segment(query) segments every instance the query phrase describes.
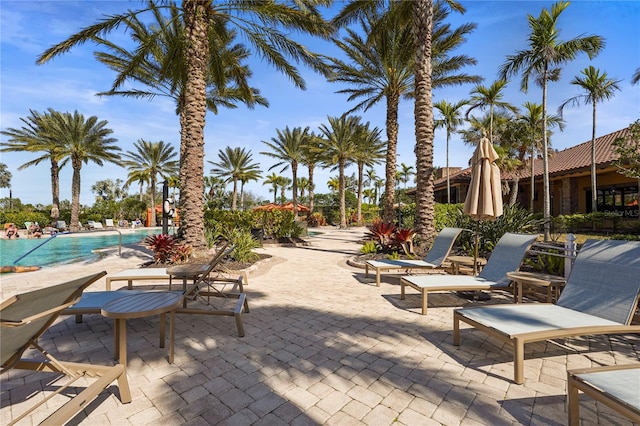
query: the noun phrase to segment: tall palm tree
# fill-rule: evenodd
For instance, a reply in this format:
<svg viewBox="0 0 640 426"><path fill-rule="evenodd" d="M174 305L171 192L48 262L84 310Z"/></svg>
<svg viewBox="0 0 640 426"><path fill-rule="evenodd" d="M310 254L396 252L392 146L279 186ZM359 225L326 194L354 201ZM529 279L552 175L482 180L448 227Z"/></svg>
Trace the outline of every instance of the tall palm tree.
<svg viewBox="0 0 640 426"><path fill-rule="evenodd" d="M337 42L350 59L350 64L334 59L335 81L346 83L351 87L338 92L350 94L349 100L363 99L350 112L362 109L366 111L381 100L385 99L387 108L386 127L388 144L385 171L385 197L383 205L383 218L388 221L393 220L398 124L398 106L401 97L410 98L414 97L414 86L415 52L406 47L413 46L418 50L422 49L423 38L412 38L411 17L412 2L390 2L389 8L384 14L380 12L385 6L385 1L358 2L352 0L333 20L338 25L345 25L359 18L361 28L359 32L347 29L348 37L342 42ZM433 18L434 38L433 49L429 46L429 57L435 57L433 87L481 81L480 77L457 73L463 66L476 64L476 60L464 55L448 56L450 51L465 41L465 36L475 29L475 24L465 24L452 31L444 22L449 11L439 5L436 9L435 16L431 16L433 9L429 7L430 18ZM367 34L364 40L359 33Z"/></svg>
<svg viewBox="0 0 640 426"><path fill-rule="evenodd" d="M494 143L493 136L493 120L495 109L506 110L516 113L517 109L509 103L501 100L503 97L503 91L506 87L507 83L506 79L500 79L495 81L488 87L480 84L475 86L471 93L471 98L469 102L470 106L466 113L467 119L470 113L476 108L482 109L489 108L489 116L490 120L489 133L489 139L491 143Z"/></svg>
<svg viewBox="0 0 640 426"><path fill-rule="evenodd" d="M76 110L73 114L67 112L63 113L56 111L52 111L50 116L51 131L50 136L60 142L61 148L57 155L59 159L68 158L73 170L71 194L72 194L70 231L76 231L80 229L79 223L81 176L82 165L91 162L101 166L106 162L110 162L120 166L120 156L117 152L122 149L115 145L117 139L110 137L113 131L105 126L109 123L105 120L99 121L96 116L86 118Z"/></svg>
<svg viewBox="0 0 640 426"><path fill-rule="evenodd" d="M11 181L12 175L8 168L7 164L3 163L0 163L0 188L11 188Z"/></svg>
<svg viewBox="0 0 640 426"><path fill-rule="evenodd" d="M219 177L213 176L205 176L204 180L205 186L205 198L207 202L211 202L217 198L220 199L224 197L225 181Z"/></svg>
<svg viewBox="0 0 640 426"><path fill-rule="evenodd" d="M239 178L241 183L240 188L240 202L241 210L245 210L244 186L247 182L254 181L258 181L262 176L262 172L258 169L252 168L241 173Z"/></svg>
<svg viewBox="0 0 640 426"><path fill-rule="evenodd" d="M50 165L50 171L52 198L51 218L54 222L59 218L60 192L60 187L59 174L62 167L68 162L68 158L64 159L60 159L59 153L61 149L60 142L51 136L51 114L55 111L49 107L48 111L43 114L30 109L30 116L19 119L25 124L20 128L9 128L0 132L2 134L9 137L8 141L0 143L1 148L0 152L37 152L43 154L38 157L19 166L17 170L22 170L31 166L37 165L44 161L49 161Z"/></svg>
<svg viewBox="0 0 640 426"><path fill-rule="evenodd" d="M360 117L352 116L343 116L341 117L328 117L328 124L322 124L319 128L324 137L320 142L319 149L323 153L324 163L328 165L333 170L338 169L340 209L340 227L345 229L347 225L346 218L345 166L353 161L355 152L357 151L357 140L360 129Z"/></svg>
<svg viewBox="0 0 640 426"><path fill-rule="evenodd" d="M139 184L139 201L143 202L144 198L144 184L149 184L150 176L148 171L129 171L128 178L125 184L129 185L135 182Z"/></svg>
<svg viewBox="0 0 640 426"><path fill-rule="evenodd" d="M328 37L333 29L322 17L316 4L328 4L327 0L312 0L279 4L268 2L240 2L233 0L216 1L208 0L183 0L181 6L185 37L183 47L187 50L184 59L187 76L184 88L184 104L181 112L181 146L180 150L181 166L180 176L181 188L182 225L186 242L196 250L206 248L204 233L203 185L204 175L204 130L207 101L207 81L210 46L208 37L210 26L215 22L223 21L247 39L257 54L287 76L298 87L304 89L305 84L296 67L290 63L289 59L306 64L315 70L326 74L327 70L320 56L310 51L303 45L289 38L288 34L293 32ZM108 33L134 16L149 10L145 9L112 16L82 30L44 52L37 61L43 63L69 50L73 47ZM139 49L139 57L143 58L153 53L154 43L150 40ZM166 61L161 72L166 73L171 61Z"/></svg>
<svg viewBox="0 0 640 426"><path fill-rule="evenodd" d="M410 181L411 176L415 176L414 167L412 166L406 165L405 163L401 163L400 166L400 170L398 170L398 180L403 183L404 183L404 189L406 190L407 183Z"/></svg>
<svg viewBox="0 0 640 426"><path fill-rule="evenodd" d="M261 141L273 151L260 152L264 155L278 160L275 164L270 167L269 170L282 166L281 173L290 168L292 173L293 193L292 202L293 200L293 209L294 217L297 217L298 190L297 186L298 180L297 181L298 166L303 162L305 146L310 143L309 127L303 128L297 127L292 130L287 126L283 131L276 129L277 137L271 138L271 141Z"/></svg>
<svg viewBox="0 0 640 426"><path fill-rule="evenodd" d="M301 198L305 198L305 194L309 187L309 181L307 177L302 176L297 178L297 185L300 195Z"/></svg>
<svg viewBox="0 0 640 426"><path fill-rule="evenodd" d="M219 150L218 154L219 162L207 161L215 167L210 171L213 175L227 180L233 183L232 203L231 210L237 210L238 183L249 173L255 172L259 172L260 168L258 164L253 162L252 154L250 150L245 150L245 148L232 147L226 147L225 150Z"/></svg>
<svg viewBox="0 0 640 426"><path fill-rule="evenodd" d="M263 183L263 185L269 185L271 186L271 190L274 194L274 204L277 203L277 197L278 189L281 185L282 179L283 177L279 175L274 172L271 173L271 174L266 177Z"/></svg>
<svg viewBox="0 0 640 426"><path fill-rule="evenodd" d="M124 159L123 164L129 171L127 183L136 181L140 182L140 176L146 176L149 182L150 194L150 203L151 213L150 220L151 226L156 226L156 202L158 175L165 179L177 173L179 168L179 163L177 159L177 154L173 146L163 141L153 142L140 139L134 143L135 150L129 151L122 155Z"/></svg>
<svg viewBox="0 0 640 426"><path fill-rule="evenodd" d="M362 206L364 175L364 170L365 166L370 167L379 163L385 156L385 144L380 137L382 131L376 127L372 129L369 128L368 122L360 127L356 141L356 147L351 159L356 163L358 170L358 177L357 182L358 186L357 193L357 212L358 224L362 226Z"/></svg>
<svg viewBox="0 0 640 426"><path fill-rule="evenodd" d="M451 134L455 132L458 126L463 123L463 119L461 116L461 109L468 104L469 100L461 100L454 104L451 103L445 100L442 100L433 104L434 108L438 110L442 118L435 120L435 128L444 127L446 131L446 170L447 192L447 203L451 204L451 199L449 163L449 151Z"/></svg>
<svg viewBox="0 0 640 426"><path fill-rule="evenodd" d="M559 36L560 32L556 25L561 14L569 5L569 1L561 1L553 4L550 10L543 9L538 18L528 14L528 22L531 33L528 38L529 48L508 56L506 61L500 68L500 76L505 79L522 71L521 84L521 90L527 93L529 80L532 76L542 87L542 94L543 138L542 152L543 156L544 228L544 238L547 242L550 237L550 200L547 125L547 86L549 81L558 80L560 72L560 66L573 60L581 53L586 53L590 59L596 56L604 46L604 40L599 36L594 35L583 37L579 37L566 41L560 41Z"/></svg>
<svg viewBox="0 0 640 426"><path fill-rule="evenodd" d="M321 154L317 147L319 143L320 136L311 131L309 134L309 143L304 145L301 163L307 167L309 184L308 186L309 202L309 210L307 216L311 218L314 208L314 193L315 189L314 176L315 168L321 161Z"/></svg>
<svg viewBox="0 0 640 426"><path fill-rule="evenodd" d="M592 212L597 212L597 192L596 169L595 150L596 128L596 107L597 103L610 99L614 96L614 92L621 89L618 84L621 80L616 80L608 78L606 72L601 74L599 69L590 66L581 71L582 76L576 76L570 83L578 86L583 89L586 93L575 96L563 102L558 109L558 113L561 115L564 108L567 104L579 105L581 101L592 104L592 126L591 149L591 208Z"/></svg>
<svg viewBox="0 0 640 426"><path fill-rule="evenodd" d="M523 113L517 119L524 124L526 130L525 137L520 139L521 145L520 151L521 155L520 160L524 162L525 153L529 153L531 188L529 209L533 212L533 208L535 193L535 159L538 157L536 153L542 150L542 137L544 122L542 114L542 105L529 102L523 103L524 109ZM564 128L564 121L559 115L548 115L546 121L547 133L551 133L550 129L557 126L561 132Z"/></svg>

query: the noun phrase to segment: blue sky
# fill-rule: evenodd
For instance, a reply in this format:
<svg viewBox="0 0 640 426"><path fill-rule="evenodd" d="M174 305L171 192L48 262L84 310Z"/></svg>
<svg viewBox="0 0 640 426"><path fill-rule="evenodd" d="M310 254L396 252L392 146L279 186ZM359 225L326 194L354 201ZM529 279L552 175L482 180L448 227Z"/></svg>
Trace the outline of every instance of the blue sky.
<svg viewBox="0 0 640 426"><path fill-rule="evenodd" d="M153 101L112 97L96 97L95 93L109 89L115 75L92 57L96 46L86 44L44 65L37 66L34 59L47 48L108 14L120 13L141 6L137 1L26 1L0 0L0 128L21 127L20 117L28 117L30 109L42 112L50 107L60 111L78 111L88 117L94 115L108 124L123 151L132 150L135 140L165 141L179 148L179 125L172 100L157 97ZM223 110L217 115L208 112L205 133L205 174L212 168L206 160L217 161L217 152L227 146L248 148L262 168L263 176L280 171L280 167L270 170L274 160L259 153L268 149L262 142L276 136L276 129L308 126L315 131L331 116L338 116L352 107L344 95L334 93L342 88L305 68L301 69L307 84L307 91L296 89L284 76L254 57L249 63L255 74L251 82L270 101L270 108ZM552 113L562 101L581 93L570 81L590 64L620 81L621 90L611 100L598 105L597 135L602 135L624 128L640 116L640 86L630 85L631 76L640 65L640 1L573 1L559 19L560 39L565 40L582 35L596 34L605 38L606 46L602 53L591 62L585 54L563 67L561 82L550 83L548 106ZM552 1L488 1L461 1L468 11L463 15L451 15L452 26L474 21L478 27L458 51L476 58L479 63L465 71L483 76L485 85L490 85L497 77L498 68L508 55L527 48L527 14L538 16L542 8L550 8ZM23 203L51 203L49 165L44 163L19 171L17 167L34 158L34 154L2 153L0 159L11 170L13 196L21 199ZM552 137L552 148L563 149L591 139L591 106L569 107L565 112L566 129ZM405 100L400 106L399 163L415 166L413 116L413 104ZM114 165L97 166L90 163L82 168L81 203L93 204L95 196L90 189L94 182L105 179L126 179L126 170ZM527 95L519 91L519 79L513 79L503 99L519 107L526 101L541 103L541 90L532 83ZM464 145L458 136L453 135L450 147L450 165L466 167L473 148ZM468 98L472 85L435 90L434 101L445 99L452 102ZM385 111L383 103L360 115L373 126L384 129ZM445 131L436 131L434 166L445 166ZM61 198L71 200L71 167L66 167L60 174ZM328 43L304 39L310 49L338 57L341 53ZM326 182L337 173L318 169L315 176L318 192L328 192ZM272 199L269 188L260 181L248 184L246 189L261 197ZM122 32L113 32L112 40L125 43L127 35ZM376 167L378 176L384 176L384 165ZM0 197L8 197L8 189L0 189ZM347 173L356 173L353 166ZM338 1L333 10L342 6Z"/></svg>

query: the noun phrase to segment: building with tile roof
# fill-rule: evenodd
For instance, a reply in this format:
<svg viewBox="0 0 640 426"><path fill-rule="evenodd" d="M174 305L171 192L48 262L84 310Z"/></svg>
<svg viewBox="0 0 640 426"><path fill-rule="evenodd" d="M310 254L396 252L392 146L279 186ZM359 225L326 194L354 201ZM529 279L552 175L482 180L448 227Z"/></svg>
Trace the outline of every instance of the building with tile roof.
<svg viewBox="0 0 640 426"><path fill-rule="evenodd" d="M591 212L591 140L575 146L551 153L548 160L552 216ZM638 180L620 174L618 169L613 163L618 157L613 148L613 141L628 134L628 127L621 130L599 137L595 141L598 211L607 212L615 211L625 217L638 217ZM504 198L507 203L510 197L509 189L517 178L518 182L517 202L522 206L529 207L531 202L531 169L529 164L515 176L514 174L502 173L504 185ZM450 171L451 203L463 203L471 179L471 167L454 172ZM533 168L534 184L533 210L540 213L543 208L543 159L535 159ZM446 203L446 172L441 172L434 184L436 202Z"/></svg>

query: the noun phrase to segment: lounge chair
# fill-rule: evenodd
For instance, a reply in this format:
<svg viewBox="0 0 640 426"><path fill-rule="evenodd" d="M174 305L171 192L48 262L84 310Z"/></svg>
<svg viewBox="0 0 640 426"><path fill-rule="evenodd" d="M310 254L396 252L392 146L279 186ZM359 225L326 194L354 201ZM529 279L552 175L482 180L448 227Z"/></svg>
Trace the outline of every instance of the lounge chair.
<svg viewBox="0 0 640 426"><path fill-rule="evenodd" d="M65 220L58 220L56 223L56 227L57 231L62 232L68 231L68 227Z"/></svg>
<svg viewBox="0 0 640 426"><path fill-rule="evenodd" d="M384 271L399 270L405 270L407 274L408 272L415 269L430 270L441 268L453 245L456 239L462 230L461 228L443 228L439 233L424 260L370 260L365 263L365 276L368 276L370 267L376 271L376 286L380 287L381 281L381 273Z"/></svg>
<svg viewBox="0 0 640 426"><path fill-rule="evenodd" d="M245 336L241 313L250 311L243 287L243 278L232 279L219 277L211 278L211 273L224 257L230 254L236 247L224 245L207 264L192 264L178 265L168 268L148 268L127 270L117 274L119 280L125 280L129 282L128 288L131 288L131 281L150 279L156 280L177 277L182 279L183 285L182 293L184 300L183 307L176 310L176 313L201 314L231 316L235 318L239 337ZM117 298L117 294L128 294L131 290L86 292L78 303L64 310L61 314L70 315L76 315L76 321L81 323L83 314L100 314L102 306L106 303ZM211 305L210 300L211 296L238 299L231 309L212 309L192 308L187 306L187 301L198 299L206 304ZM234 288L229 292L220 292L213 286L219 284L224 285L229 284ZM107 277L110 289L110 281Z"/></svg>
<svg viewBox="0 0 640 426"><path fill-rule="evenodd" d="M401 281L401 299L405 299L405 287L409 286L422 293L422 314L427 315L428 292L457 291L506 290L510 289L510 280L506 277L507 272L518 270L527 251L536 239L538 235L506 233L501 238L496 245L481 273L477 277L465 275L438 275L416 276L402 276Z"/></svg>
<svg viewBox="0 0 640 426"><path fill-rule="evenodd" d="M104 228L101 222L95 221L89 220L91 221L87 221L89 230L90 229L104 229Z"/></svg>
<svg viewBox="0 0 640 426"><path fill-rule="evenodd" d="M588 335L633 333L640 333L640 325L630 325L640 294L640 242L601 240L588 240L579 251L566 285L556 304L537 303L525 304L511 304L459 309L454 310L454 345L460 345L460 320L514 347L514 382L521 385L524 380L524 347L526 343L542 341L549 339Z"/></svg>
<svg viewBox="0 0 640 426"><path fill-rule="evenodd" d="M110 228L115 228L115 225L113 219L105 219L105 227Z"/></svg>
<svg viewBox="0 0 640 426"><path fill-rule="evenodd" d="M116 379L118 383L121 402L126 403L132 401L124 366L120 364L113 366L103 366L59 361L50 353L39 346L36 341L54 322L62 310L76 302L85 288L106 274L102 272L96 274L53 286L15 296L3 302L0 306L0 324L1 328L0 341L0 365L3 373L12 369L21 369L59 373L70 377L70 381L35 406L12 421L18 422L54 396L63 392L80 377L97 377L98 379L58 409L40 424L57 425L64 424L86 406ZM22 359L23 354L31 345L47 357L42 360Z"/></svg>
<svg viewBox="0 0 640 426"><path fill-rule="evenodd" d="M635 424L640 424L640 363L627 364L572 370L567 371L568 415L568 425L573 426L578 426L580 422L579 415L579 390L619 413L625 416Z"/></svg>

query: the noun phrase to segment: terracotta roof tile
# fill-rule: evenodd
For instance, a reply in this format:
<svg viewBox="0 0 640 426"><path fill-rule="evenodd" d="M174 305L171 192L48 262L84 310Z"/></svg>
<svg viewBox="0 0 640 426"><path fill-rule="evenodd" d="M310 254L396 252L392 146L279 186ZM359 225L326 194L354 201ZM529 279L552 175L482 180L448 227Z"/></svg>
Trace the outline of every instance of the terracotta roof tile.
<svg viewBox="0 0 640 426"><path fill-rule="evenodd" d="M560 175L591 168L591 139L578 145L559 151L553 152L549 157L549 171L550 175ZM624 137L628 132L628 127L609 134L596 138L595 145L596 165L607 165L618 158L613 149L612 142L620 137ZM471 174L471 168L469 167L455 174L450 175L450 182L469 182ZM534 170L536 176L541 176L543 173L543 159L536 159ZM520 170L520 179L530 177L530 169L528 166L525 170ZM446 177L442 177L434 182L435 187L439 187L446 184ZM511 174L503 172L501 177L508 180L511 178Z"/></svg>

